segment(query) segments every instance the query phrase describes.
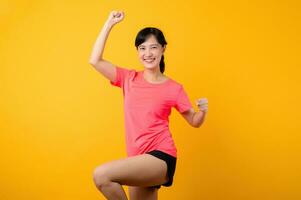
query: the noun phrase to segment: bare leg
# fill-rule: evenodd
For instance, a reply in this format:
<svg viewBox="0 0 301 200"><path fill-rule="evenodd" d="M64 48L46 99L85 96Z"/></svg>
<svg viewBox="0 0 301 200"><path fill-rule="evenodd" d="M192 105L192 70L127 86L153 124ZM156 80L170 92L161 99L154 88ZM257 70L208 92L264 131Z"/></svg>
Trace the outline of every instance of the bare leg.
<svg viewBox="0 0 301 200"><path fill-rule="evenodd" d="M98 189L102 192L104 196L110 200L121 199L127 199L125 192L121 185L137 186L146 187L163 184L167 182L167 165L164 161L153 156L148 154L144 154L136 156L130 157L106 163L96 168L94 172L94 182Z"/></svg>
<svg viewBox="0 0 301 200"><path fill-rule="evenodd" d="M116 182L107 181L97 185L98 188L107 199L112 200L128 200L128 199L124 190L120 184Z"/></svg>
<svg viewBox="0 0 301 200"><path fill-rule="evenodd" d="M130 199L131 200L157 200L158 198L158 189L156 188L145 187L129 186L128 188Z"/></svg>

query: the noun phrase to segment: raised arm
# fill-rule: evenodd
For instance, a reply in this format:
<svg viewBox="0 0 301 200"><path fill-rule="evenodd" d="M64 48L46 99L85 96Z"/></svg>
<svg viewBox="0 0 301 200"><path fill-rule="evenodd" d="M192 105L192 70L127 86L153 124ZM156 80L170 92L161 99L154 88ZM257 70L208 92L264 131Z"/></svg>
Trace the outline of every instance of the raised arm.
<svg viewBox="0 0 301 200"><path fill-rule="evenodd" d="M115 65L110 62L103 59L103 53L106 42L109 34L114 25L118 23L123 20L124 16L124 12L115 11L111 11L109 16L102 29L98 36L93 48L92 53L90 57L89 62L95 69L108 79L113 82L115 81L116 73L116 69Z"/></svg>
<svg viewBox="0 0 301 200"><path fill-rule="evenodd" d="M197 105L199 109L200 110L196 112L193 108L185 112L181 113L182 115L188 123L192 126L196 128L199 128L203 123L205 119L206 114L208 111L208 102L207 98L202 98L197 100Z"/></svg>

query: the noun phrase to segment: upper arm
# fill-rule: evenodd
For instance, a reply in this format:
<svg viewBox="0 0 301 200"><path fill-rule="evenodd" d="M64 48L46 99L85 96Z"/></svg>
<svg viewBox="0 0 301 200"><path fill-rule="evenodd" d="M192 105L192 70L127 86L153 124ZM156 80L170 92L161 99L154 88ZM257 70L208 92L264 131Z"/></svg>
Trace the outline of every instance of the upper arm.
<svg viewBox="0 0 301 200"><path fill-rule="evenodd" d="M193 117L195 113L194 109L192 108L190 108L190 109L186 111L181 113L181 114L185 119L191 126L195 126L193 124Z"/></svg>
<svg viewBox="0 0 301 200"><path fill-rule="evenodd" d="M115 82L116 78L116 66L108 61L104 60L100 60L95 63L90 63L93 67L105 77L111 81L111 82Z"/></svg>
<svg viewBox="0 0 301 200"><path fill-rule="evenodd" d="M176 92L178 93L176 99L174 107L175 107L178 112L182 114L182 113L192 109L192 105L191 104L188 96L186 92L182 86L181 86L179 90ZM184 114L184 116L188 115L186 114L188 113Z"/></svg>

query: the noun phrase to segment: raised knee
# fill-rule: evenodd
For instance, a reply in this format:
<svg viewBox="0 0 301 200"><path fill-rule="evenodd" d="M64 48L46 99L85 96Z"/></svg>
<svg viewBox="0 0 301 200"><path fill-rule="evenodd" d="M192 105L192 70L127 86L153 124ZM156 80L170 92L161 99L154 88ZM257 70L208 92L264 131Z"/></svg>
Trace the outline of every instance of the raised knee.
<svg viewBox="0 0 301 200"><path fill-rule="evenodd" d="M104 186L109 185L111 181L109 179L107 175L107 167L105 166L100 166L96 168L95 169L93 173L93 180L95 184L98 188L100 188Z"/></svg>

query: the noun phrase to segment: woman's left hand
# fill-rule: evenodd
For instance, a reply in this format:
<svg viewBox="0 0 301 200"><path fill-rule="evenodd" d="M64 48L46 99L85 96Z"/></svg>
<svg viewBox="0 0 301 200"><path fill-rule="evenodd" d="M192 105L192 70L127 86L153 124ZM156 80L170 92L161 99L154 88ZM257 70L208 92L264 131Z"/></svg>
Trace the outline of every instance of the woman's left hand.
<svg viewBox="0 0 301 200"><path fill-rule="evenodd" d="M199 109L204 112L207 113L208 111L208 102L207 98L201 98L197 100L196 103Z"/></svg>

